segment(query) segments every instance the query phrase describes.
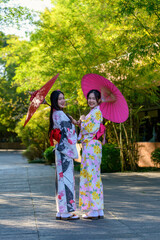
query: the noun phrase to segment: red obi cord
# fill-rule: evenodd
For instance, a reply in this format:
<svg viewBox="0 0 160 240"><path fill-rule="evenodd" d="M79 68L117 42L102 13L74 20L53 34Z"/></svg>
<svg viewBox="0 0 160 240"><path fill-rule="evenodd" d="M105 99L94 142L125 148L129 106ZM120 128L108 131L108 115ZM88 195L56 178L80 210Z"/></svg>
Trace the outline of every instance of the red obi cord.
<svg viewBox="0 0 160 240"><path fill-rule="evenodd" d="M50 145L53 146L54 146L53 138L54 139L59 143L61 138L61 133L60 129L52 129L51 133L50 134Z"/></svg>

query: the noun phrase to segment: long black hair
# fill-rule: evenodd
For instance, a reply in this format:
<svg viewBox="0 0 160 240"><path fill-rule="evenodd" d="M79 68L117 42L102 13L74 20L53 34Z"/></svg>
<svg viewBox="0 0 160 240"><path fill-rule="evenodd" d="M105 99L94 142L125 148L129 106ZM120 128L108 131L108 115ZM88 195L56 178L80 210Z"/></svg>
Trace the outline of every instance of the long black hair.
<svg viewBox="0 0 160 240"><path fill-rule="evenodd" d="M89 91L87 95L87 103L88 101L89 95L92 93L94 93L97 103L99 103L99 101L101 98L101 93L97 90L93 89Z"/></svg>
<svg viewBox="0 0 160 240"><path fill-rule="evenodd" d="M49 131L49 135L52 129L53 129L53 125L54 125L52 117L53 113L53 109L58 110L60 110L60 107L58 105L58 98L60 94L64 94L63 95L65 94L59 90L55 90L57 91L53 91L50 96L51 108L50 112L50 116Z"/></svg>

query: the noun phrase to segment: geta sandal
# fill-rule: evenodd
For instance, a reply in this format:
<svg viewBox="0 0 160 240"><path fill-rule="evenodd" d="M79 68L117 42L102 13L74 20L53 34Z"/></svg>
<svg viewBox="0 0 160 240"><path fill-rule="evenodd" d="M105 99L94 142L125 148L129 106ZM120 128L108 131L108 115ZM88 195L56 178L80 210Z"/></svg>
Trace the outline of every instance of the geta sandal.
<svg viewBox="0 0 160 240"><path fill-rule="evenodd" d="M89 219L94 220L98 220L100 218L97 216L88 216L88 214L84 214L82 217L82 219L86 220Z"/></svg>
<svg viewBox="0 0 160 240"><path fill-rule="evenodd" d="M78 220L79 218L79 216L75 214L73 214L68 217L61 217L61 220Z"/></svg>

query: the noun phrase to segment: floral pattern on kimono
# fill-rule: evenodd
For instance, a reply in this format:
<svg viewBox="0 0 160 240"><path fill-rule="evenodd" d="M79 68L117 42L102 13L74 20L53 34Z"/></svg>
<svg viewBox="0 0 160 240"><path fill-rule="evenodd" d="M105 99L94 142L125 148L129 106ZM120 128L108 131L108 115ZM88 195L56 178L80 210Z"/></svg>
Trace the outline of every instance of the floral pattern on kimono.
<svg viewBox="0 0 160 240"><path fill-rule="evenodd" d="M56 128L60 129L61 133L61 137L60 141L56 146L55 154L56 158L55 157L56 167L56 194L57 212L63 213L75 211L76 207L75 200L75 189L74 168L73 159L78 157L78 155L76 147L77 139L77 135L75 130L75 126L71 123L71 121L68 117L64 112L60 110L61 111L55 111L53 112L53 116L54 128Z"/></svg>
<svg viewBox="0 0 160 240"><path fill-rule="evenodd" d="M102 145L100 141L99 140L95 140L93 139L98 131L100 127L100 123L103 121L101 110L100 112L99 106L97 106L93 109L92 109L85 119L81 124L81 129L80 134L78 138L82 143L82 155L80 175L80 185L79 202L79 206L80 206L82 210L92 209L93 210L103 209L104 208L103 199L103 187L101 179L100 171L100 167L102 155Z"/></svg>

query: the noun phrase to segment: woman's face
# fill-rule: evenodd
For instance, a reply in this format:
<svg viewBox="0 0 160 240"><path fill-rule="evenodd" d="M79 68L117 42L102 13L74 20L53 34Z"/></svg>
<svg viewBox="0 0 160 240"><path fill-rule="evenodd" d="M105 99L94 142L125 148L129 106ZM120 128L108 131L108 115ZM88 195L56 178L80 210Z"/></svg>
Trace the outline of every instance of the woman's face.
<svg viewBox="0 0 160 240"><path fill-rule="evenodd" d="M59 105L60 109L63 109L65 105L65 101L64 96L61 92L58 97L58 107Z"/></svg>
<svg viewBox="0 0 160 240"><path fill-rule="evenodd" d="M98 105L98 103L95 97L95 94L94 93L90 93L88 97L88 101L87 99L89 107L92 109Z"/></svg>

